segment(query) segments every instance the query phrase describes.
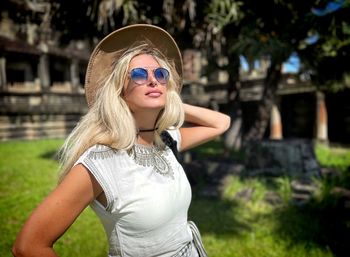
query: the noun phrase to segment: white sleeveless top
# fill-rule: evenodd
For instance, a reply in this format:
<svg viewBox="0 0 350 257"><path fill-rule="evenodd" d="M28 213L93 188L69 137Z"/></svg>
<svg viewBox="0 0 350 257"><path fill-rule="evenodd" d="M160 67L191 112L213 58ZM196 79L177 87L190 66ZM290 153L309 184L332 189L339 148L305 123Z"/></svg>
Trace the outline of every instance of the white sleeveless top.
<svg viewBox="0 0 350 257"><path fill-rule="evenodd" d="M154 256L169 257L174 255L192 240L192 235L187 223L187 214L191 199L191 188L183 169L176 159L173 153L167 146L165 150L158 150L152 147L137 145L131 153L124 150L117 150L101 145L95 145L84 152L77 162L83 164L97 180L106 195L107 207L103 206L96 200L90 205L103 223L109 243L109 257L116 257L143 257ZM170 130L169 132L179 146L181 138L179 130Z"/></svg>

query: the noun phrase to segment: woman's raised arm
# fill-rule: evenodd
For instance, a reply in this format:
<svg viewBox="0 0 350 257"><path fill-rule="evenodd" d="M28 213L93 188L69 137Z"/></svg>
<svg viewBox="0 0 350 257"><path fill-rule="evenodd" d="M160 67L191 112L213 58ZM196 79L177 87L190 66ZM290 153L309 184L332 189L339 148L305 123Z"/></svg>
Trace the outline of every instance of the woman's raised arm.
<svg viewBox="0 0 350 257"><path fill-rule="evenodd" d="M194 147L209 141L213 139L223 133L229 128L230 124L230 118L228 115L215 111L205 108L191 105L187 104L184 104L185 117L185 121L191 124L189 127L184 127L180 128L181 138L181 151L187 150Z"/></svg>

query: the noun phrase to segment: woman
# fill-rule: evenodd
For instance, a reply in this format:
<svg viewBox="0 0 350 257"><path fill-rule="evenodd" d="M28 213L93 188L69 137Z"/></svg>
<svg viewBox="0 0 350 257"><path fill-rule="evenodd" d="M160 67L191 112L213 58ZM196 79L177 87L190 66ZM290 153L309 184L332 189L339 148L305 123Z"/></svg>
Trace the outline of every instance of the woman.
<svg viewBox="0 0 350 257"><path fill-rule="evenodd" d="M53 244L68 228L89 204L99 217L105 228L109 244L109 256L199 256L193 241L198 235L192 223L187 223L187 213L191 198L191 189L182 167L177 161L173 152L164 142L161 135L167 130L179 151L186 150L215 138L229 127L230 120L228 116L211 110L182 103L179 94L181 87L182 65L181 54L173 38L163 29L150 25L140 24L126 27L118 30L105 37L97 46L92 54L88 65L85 86L86 96L89 110L69 136L62 149L62 176L59 184L35 210L24 225L15 242L12 253L16 256L57 256L53 249ZM181 127L184 120L193 126Z"/></svg>

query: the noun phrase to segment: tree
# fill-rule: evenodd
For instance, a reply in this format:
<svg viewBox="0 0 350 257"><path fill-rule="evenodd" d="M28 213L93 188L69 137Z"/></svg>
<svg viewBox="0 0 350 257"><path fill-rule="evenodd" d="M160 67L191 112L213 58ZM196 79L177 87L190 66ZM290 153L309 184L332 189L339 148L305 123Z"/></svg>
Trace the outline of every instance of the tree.
<svg viewBox="0 0 350 257"><path fill-rule="evenodd" d="M235 12L242 15L237 19L227 19L233 11L229 8L222 8L218 12L214 7L209 10L208 17L214 17L213 21L217 28L229 43L231 55L243 55L249 60L256 60L267 56L271 62L264 83L263 96L258 105L258 109L254 123L245 136L245 140L254 140L262 138L268 125L271 109L275 99L277 87L281 78L282 66L289 56L295 52L299 54L303 60L312 58L313 61L308 61L309 66L316 70L315 74L320 79L324 80L322 67L327 67L331 61L318 51L320 47L325 50L331 48L333 53L345 48L340 48L344 43L348 44L344 39L348 32L347 25L344 25L345 16L339 17L339 22L331 21L322 21L312 12L315 8L326 5L329 1L293 1L273 0L261 1L248 0L244 1L219 1L229 3L236 8ZM323 41L319 41L322 46L312 45L308 45L303 51L302 47L314 31L318 31L319 35L322 35ZM334 36L335 31L339 30L340 23L343 27L343 39L337 39ZM334 29L328 30L333 23ZM219 2L216 0L211 0L212 3ZM340 70L338 74L343 74Z"/></svg>
<svg viewBox="0 0 350 257"><path fill-rule="evenodd" d="M315 26L311 33L308 41L304 42L299 46L298 53L304 64L304 70L312 72L310 72L313 82L319 87L329 90L339 90L350 86L350 64L349 60L350 54L350 20L349 15L350 3L347 1L337 1L333 2L329 2L318 8L314 8L312 11L314 16Z"/></svg>
<svg viewBox="0 0 350 257"><path fill-rule="evenodd" d="M297 53L305 64L304 68L312 71L313 77L319 84L341 78L348 78L344 72L349 69L347 60L349 49L349 44L347 39L349 32L349 22L345 11L338 11L322 16L316 16L314 11L327 5L327 0L312 0L298 1L268 0L264 1L248 0L243 1L217 0L200 1L196 0L147 0L143 1L127 0L84 0L82 5L66 1L59 1L59 14L56 19L58 28L72 38L87 37L91 34L99 38L122 25L139 22L156 24L165 28L173 34L183 49L189 45L207 50L207 55L212 69L226 69L229 74L230 96L230 112L234 122L230 136L232 140L226 142L239 142L241 127L237 127L242 114L239 101L240 80L239 75L239 56L244 56L250 61L265 58L270 59L270 66L265 79L262 98L258 105L255 122L245 136L245 140L255 140L263 137L269 121L270 111L275 99L277 87L281 77L282 65L292 53ZM214 61L221 55L228 56L228 65L220 66ZM323 70L336 67L333 63L339 61L344 63L341 68L335 69L331 76ZM315 34L320 38L315 44L306 43L310 37ZM232 147L234 143L227 146Z"/></svg>

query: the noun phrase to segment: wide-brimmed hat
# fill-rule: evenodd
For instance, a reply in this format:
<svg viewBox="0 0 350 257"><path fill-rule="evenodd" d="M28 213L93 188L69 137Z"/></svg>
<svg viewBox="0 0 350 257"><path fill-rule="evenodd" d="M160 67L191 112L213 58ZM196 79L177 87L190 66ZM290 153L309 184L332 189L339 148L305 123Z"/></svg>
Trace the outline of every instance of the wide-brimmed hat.
<svg viewBox="0 0 350 257"><path fill-rule="evenodd" d="M174 61L176 69L182 79L182 58L181 53L174 39L168 32L161 28L153 25L145 24L136 24L124 27L117 30L104 37L95 48L90 57L86 73L85 82L85 94L88 106L91 107L95 100L96 90L101 86L101 82L110 74L113 65L121 54L120 51L128 48L137 42L148 41L154 45L167 59ZM179 85L179 92L182 85Z"/></svg>

